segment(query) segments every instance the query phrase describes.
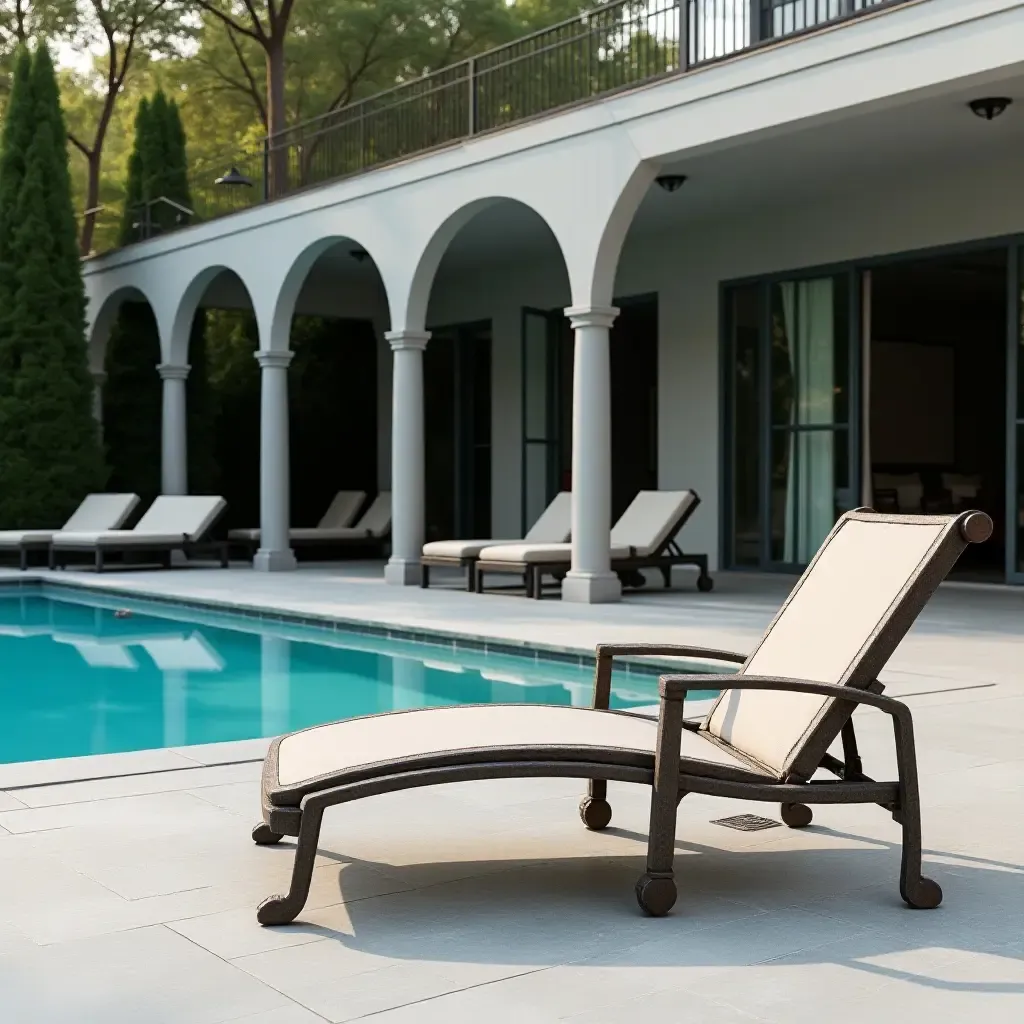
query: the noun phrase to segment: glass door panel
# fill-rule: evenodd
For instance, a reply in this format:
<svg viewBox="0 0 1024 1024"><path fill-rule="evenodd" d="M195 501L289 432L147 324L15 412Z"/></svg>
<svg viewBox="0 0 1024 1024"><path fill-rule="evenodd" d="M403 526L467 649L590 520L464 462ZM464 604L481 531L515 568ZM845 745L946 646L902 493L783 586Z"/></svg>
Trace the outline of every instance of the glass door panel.
<svg viewBox="0 0 1024 1024"><path fill-rule="evenodd" d="M558 326L553 315L547 311L524 309L522 327L522 413L523 435L522 468L522 525L524 533L532 526L559 490L560 438ZM558 313L558 322L564 318Z"/></svg>
<svg viewBox="0 0 1024 1024"><path fill-rule="evenodd" d="M1008 349L1008 373L1011 386L1009 390L1007 482L1008 487L1006 543L1007 579L1024 584L1024 248L1012 253L1010 264L1011 301L1010 334Z"/></svg>

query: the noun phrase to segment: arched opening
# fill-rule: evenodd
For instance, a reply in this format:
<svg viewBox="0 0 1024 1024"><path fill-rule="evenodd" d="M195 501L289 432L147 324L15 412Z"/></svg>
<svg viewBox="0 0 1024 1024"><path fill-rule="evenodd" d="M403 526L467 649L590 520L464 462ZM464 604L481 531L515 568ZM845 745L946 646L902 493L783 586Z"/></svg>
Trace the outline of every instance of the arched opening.
<svg viewBox="0 0 1024 1024"><path fill-rule="evenodd" d="M425 323L432 336L424 354L426 539L521 536L567 483L571 466L571 333L563 312L570 300L569 278L558 241L543 218L523 203L503 198L481 203L449 240L430 286Z"/></svg>
<svg viewBox="0 0 1024 1024"><path fill-rule="evenodd" d="M389 324L389 308L384 284L372 255L358 240L334 236L309 246L294 264L282 290L280 304L294 303L290 316L289 347L295 355L288 371L291 502L290 521L293 527L308 528L320 525L338 492L363 492L366 496L359 511L365 511L379 492L389 489L390 402L388 396L389 377L379 371L390 364L383 335ZM331 545L328 541L293 545L297 558L311 560L337 556L381 555L383 538L373 537L365 547ZM286 305L279 305L279 316L289 313Z"/></svg>
<svg viewBox="0 0 1024 1024"><path fill-rule="evenodd" d="M106 460L109 471L106 487L113 492L137 493L145 506L161 493L161 382L157 368L161 360L160 334L153 308L145 295L136 288L126 288L110 296L96 319L90 345L90 365L101 391L100 419Z"/></svg>

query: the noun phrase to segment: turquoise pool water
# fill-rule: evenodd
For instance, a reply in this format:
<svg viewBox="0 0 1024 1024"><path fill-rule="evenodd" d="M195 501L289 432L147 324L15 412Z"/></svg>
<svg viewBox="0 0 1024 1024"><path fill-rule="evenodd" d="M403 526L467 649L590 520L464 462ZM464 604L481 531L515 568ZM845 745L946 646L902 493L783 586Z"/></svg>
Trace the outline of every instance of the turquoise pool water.
<svg viewBox="0 0 1024 1024"><path fill-rule="evenodd" d="M45 595L20 590L0 595L0 763L224 741L274 735L319 723L386 710L465 703L544 703L586 705L591 700L592 668L559 662L481 653L256 619L198 612L192 609L125 604L131 615L119 618L116 602L90 603L86 597ZM657 703L656 675L616 671L612 707L627 708Z"/></svg>

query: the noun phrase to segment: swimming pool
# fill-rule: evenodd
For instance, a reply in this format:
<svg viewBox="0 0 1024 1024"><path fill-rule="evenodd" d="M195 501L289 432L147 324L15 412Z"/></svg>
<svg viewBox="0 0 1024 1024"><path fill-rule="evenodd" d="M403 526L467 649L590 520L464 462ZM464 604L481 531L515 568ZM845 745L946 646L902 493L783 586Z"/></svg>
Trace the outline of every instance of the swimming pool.
<svg viewBox="0 0 1024 1024"><path fill-rule="evenodd" d="M541 703L587 705L591 699L592 667L398 640L369 634L291 625L277 621L124 601L129 617L119 617L117 602L80 593L37 592L19 587L0 595L0 763L207 743L276 735L318 723L387 710L466 703ZM651 672L617 670L613 680L612 707L629 708L657 703L657 680Z"/></svg>

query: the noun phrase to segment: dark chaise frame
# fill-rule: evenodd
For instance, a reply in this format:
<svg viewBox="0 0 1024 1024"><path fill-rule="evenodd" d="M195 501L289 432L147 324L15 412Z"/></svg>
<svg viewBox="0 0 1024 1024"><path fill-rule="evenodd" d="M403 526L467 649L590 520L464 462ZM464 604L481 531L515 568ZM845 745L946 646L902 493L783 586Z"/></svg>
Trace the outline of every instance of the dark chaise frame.
<svg viewBox="0 0 1024 1024"><path fill-rule="evenodd" d="M791 828L805 827L812 821L812 804L878 804L902 827L901 897L912 908L931 909L942 901L941 887L922 873L921 811L912 714L904 703L882 695L877 676L929 598L968 544L986 541L992 532L992 520L980 511L940 517L880 515L867 508L844 514L828 539L849 519L931 525L938 519L948 524L935 549L913 572L839 684L769 676L730 675L722 696L736 690L766 690L815 694L836 699L816 714L784 776L772 778L751 756L717 738L708 738L751 766L749 770L681 756L682 731L700 731L701 725L682 718L687 691L722 687L722 674L674 674L659 679L660 704L654 756L625 748L565 745L450 750L363 766L346 772L343 782L330 776L307 780L298 787L277 787L277 759L283 736L273 741L264 764L262 791L263 821L253 829L252 838L259 845L275 844L286 835L299 837L289 893L265 899L256 912L260 924L287 924L301 912L309 892L323 814L326 808L377 794L451 782L516 777L568 777L588 779L588 789L578 808L585 827L596 831L607 827L612 817L607 797L607 781L633 782L652 786L646 870L635 886L641 910L652 916L666 915L677 899L673 871L678 803L688 792L780 804L782 820ZM615 656L670 656L745 664L765 641L829 543L827 539L750 656L679 644L618 644L597 646L593 708L606 714L631 714L608 710ZM862 705L878 708L892 719L897 759L897 780L877 781L864 774L852 719L853 710ZM837 736L843 743L842 761L827 752ZM836 776L836 781L811 779L819 767Z"/></svg>
<svg viewBox="0 0 1024 1024"><path fill-rule="evenodd" d="M626 558L612 559L611 571L616 573L624 586L643 586L643 577L639 575L642 569L651 568L661 571L665 588L671 588L671 572L675 566L690 565L699 569L696 585L700 592L711 592L714 582L709 573L707 554L692 554L684 552L676 541L676 537L702 502L696 491L691 491L694 499L682 512L659 548L649 555L632 554ZM475 593L484 593L484 578L486 573L522 575L527 596L537 599L542 598L543 576L549 575L561 580L571 568L571 560L528 562L477 560L466 570L473 573Z"/></svg>

